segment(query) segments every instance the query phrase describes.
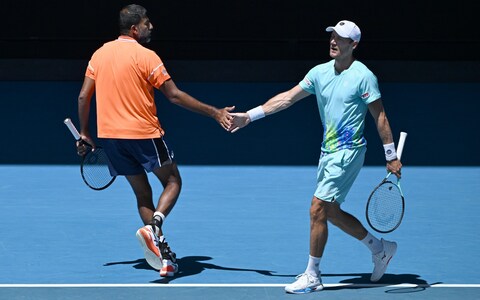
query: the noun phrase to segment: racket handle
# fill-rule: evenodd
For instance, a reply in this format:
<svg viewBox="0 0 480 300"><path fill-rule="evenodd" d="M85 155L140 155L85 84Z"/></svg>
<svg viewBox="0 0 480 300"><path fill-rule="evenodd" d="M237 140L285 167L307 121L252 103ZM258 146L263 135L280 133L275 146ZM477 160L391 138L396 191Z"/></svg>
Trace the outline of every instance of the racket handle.
<svg viewBox="0 0 480 300"><path fill-rule="evenodd" d="M407 135L407 133L405 132L401 132L400 135L400 137L397 149L397 157L400 161L401 159L401 158L405 142Z"/></svg>
<svg viewBox="0 0 480 300"><path fill-rule="evenodd" d="M68 128L76 140L79 141L81 140L81 137L78 131L75 127L70 118L66 118L64 121L64 123Z"/></svg>

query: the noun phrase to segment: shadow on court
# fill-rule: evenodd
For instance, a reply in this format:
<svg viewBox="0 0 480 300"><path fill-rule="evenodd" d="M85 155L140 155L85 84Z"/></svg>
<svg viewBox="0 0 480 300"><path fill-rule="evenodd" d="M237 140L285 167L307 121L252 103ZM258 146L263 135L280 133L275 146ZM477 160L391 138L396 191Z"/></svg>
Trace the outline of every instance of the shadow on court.
<svg viewBox="0 0 480 300"><path fill-rule="evenodd" d="M420 278L420 275L412 274L391 274L387 273L378 281L373 284L379 284L381 285L386 284L390 285L403 284L428 285L426 281ZM322 274L322 277L355 277L353 278L345 279L338 282L341 283L352 284L361 286L364 285L372 285L372 282L370 281L371 273L353 273L349 274Z"/></svg>
<svg viewBox="0 0 480 300"><path fill-rule="evenodd" d="M438 282L430 284L426 281L420 278L420 276L415 274L385 274L380 281L373 284L370 280L371 273L353 273L351 274L322 274L322 277L355 277L353 278L341 280L339 283L348 284L350 285L340 286L325 287L324 290L331 290L354 289L377 288L382 285L390 285L411 284L411 287L402 287L386 290L385 293L412 293L424 291L428 288L436 284L440 284L442 282Z"/></svg>
<svg viewBox="0 0 480 300"><path fill-rule="evenodd" d="M163 278L150 282L155 283L168 283L177 279L190 276L197 275L207 269L222 270L229 271L252 272L267 276L284 277L294 277L297 275L288 275L274 274L276 271L264 270L250 269L226 267L204 262L212 259L212 257L204 256L188 256L186 257L178 258L177 261L179 265L179 271L174 277L170 278ZM138 259L133 261L115 262L107 263L103 265L106 266L128 264L132 264L134 268L139 269L149 269L154 270L147 263L145 259Z"/></svg>
<svg viewBox="0 0 480 300"><path fill-rule="evenodd" d="M331 277L351 277L338 282L341 284L348 284L339 286L325 287L324 290L332 290L376 288L382 285L391 285L410 284L415 285L412 287L404 287L387 290L386 293L410 293L423 291L435 284L439 284L439 282L430 284L419 275L413 274L385 274L382 279L374 284L370 280L371 273L350 273L346 274L322 274L322 278ZM168 278L161 278L150 282L166 284L181 278L191 276L197 275L208 269L245 272L254 272L265 276L269 276L291 278L295 278L296 274L275 274L276 271L239 268L225 267L206 262L212 259L212 257L206 256L189 256L177 259L179 266L179 271L174 277ZM144 258L131 261L115 262L106 263L104 266L119 265L132 265L136 269L155 270L148 265Z"/></svg>

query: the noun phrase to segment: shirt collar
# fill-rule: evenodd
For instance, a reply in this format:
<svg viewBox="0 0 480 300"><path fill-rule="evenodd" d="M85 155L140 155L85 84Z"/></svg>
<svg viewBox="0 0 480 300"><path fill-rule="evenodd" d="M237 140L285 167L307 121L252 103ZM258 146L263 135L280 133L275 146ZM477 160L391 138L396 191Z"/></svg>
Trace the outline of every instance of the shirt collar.
<svg viewBox="0 0 480 300"><path fill-rule="evenodd" d="M120 35L122 36L119 36L117 40L120 41L129 42L133 42L137 43L137 41L133 38L129 36L125 35Z"/></svg>

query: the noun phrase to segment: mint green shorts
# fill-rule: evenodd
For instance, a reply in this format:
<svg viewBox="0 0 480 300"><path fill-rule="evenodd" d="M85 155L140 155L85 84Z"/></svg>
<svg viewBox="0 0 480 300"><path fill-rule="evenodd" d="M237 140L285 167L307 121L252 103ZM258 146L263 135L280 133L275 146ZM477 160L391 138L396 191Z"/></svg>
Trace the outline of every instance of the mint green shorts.
<svg viewBox="0 0 480 300"><path fill-rule="evenodd" d="M360 147L362 148L350 149L343 149L333 153L322 153L320 157L317 173L317 187L314 195L321 200L329 202L336 202L340 204L344 202L347 195L363 165L366 151L366 147Z"/></svg>

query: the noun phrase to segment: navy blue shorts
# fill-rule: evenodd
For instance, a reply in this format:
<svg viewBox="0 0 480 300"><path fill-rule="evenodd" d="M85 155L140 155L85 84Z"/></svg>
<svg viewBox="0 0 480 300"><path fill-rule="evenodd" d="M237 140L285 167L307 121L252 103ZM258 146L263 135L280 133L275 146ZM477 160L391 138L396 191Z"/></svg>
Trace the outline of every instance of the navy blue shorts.
<svg viewBox="0 0 480 300"><path fill-rule="evenodd" d="M151 172L155 169L159 168L164 165L171 164L173 160L173 153L168 148L163 138L145 139L119 139L101 138L101 143L110 161L109 169L112 176L125 175L136 175L146 172L144 171Z"/></svg>

